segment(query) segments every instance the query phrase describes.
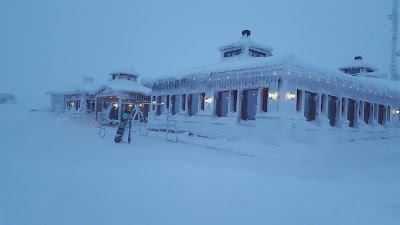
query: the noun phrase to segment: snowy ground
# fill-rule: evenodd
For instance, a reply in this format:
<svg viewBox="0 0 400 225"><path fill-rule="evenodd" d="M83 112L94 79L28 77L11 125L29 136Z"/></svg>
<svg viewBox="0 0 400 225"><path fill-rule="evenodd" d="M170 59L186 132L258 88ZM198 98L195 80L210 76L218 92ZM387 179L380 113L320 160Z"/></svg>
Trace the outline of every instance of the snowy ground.
<svg viewBox="0 0 400 225"><path fill-rule="evenodd" d="M65 225L158 224L304 224L400 224L400 139L330 143L326 137L313 143L292 143L268 144L262 136L230 140L217 139L213 140L189 137L185 134L180 135L178 143L167 142L160 134L153 132L147 138L135 134L132 144L117 144L113 142L114 128L109 128L105 139L99 137L97 125L92 122L78 122L46 113L33 113L16 105L10 106L0 105L0 225ZM325 140L327 147L321 147Z"/></svg>

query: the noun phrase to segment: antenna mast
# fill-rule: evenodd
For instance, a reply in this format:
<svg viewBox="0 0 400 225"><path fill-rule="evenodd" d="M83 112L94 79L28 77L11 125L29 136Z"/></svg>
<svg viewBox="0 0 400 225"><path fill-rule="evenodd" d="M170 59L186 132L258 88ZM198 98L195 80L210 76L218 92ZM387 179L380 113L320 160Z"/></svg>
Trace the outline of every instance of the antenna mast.
<svg viewBox="0 0 400 225"><path fill-rule="evenodd" d="M392 13L393 14L388 17L392 20L392 42L391 57L390 72L390 76L391 80L398 81L399 79L399 75L397 69L398 69L397 62L397 58L398 54L397 50L398 30L398 23L399 17L398 12L399 14L399 0L393 0L393 4Z"/></svg>

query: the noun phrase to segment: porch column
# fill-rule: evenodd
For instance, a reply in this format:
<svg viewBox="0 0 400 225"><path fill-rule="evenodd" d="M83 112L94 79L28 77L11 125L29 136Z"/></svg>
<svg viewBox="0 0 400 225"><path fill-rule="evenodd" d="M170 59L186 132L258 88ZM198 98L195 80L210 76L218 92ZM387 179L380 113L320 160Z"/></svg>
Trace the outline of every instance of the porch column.
<svg viewBox="0 0 400 225"><path fill-rule="evenodd" d="M257 110L256 115L260 114L262 111L263 101L262 97L263 99L262 93L263 95L263 88L259 88L258 90L257 101Z"/></svg>
<svg viewBox="0 0 400 225"><path fill-rule="evenodd" d="M119 96L118 107L118 121L121 121L122 109L122 96L121 94L117 95Z"/></svg>
<svg viewBox="0 0 400 225"><path fill-rule="evenodd" d="M189 96L191 95L187 94L186 93L185 104L185 115L188 115L189 113L189 107L188 109L189 105Z"/></svg>
<svg viewBox="0 0 400 225"><path fill-rule="evenodd" d="M233 111L231 107L232 105L231 101L232 103L232 90L230 90L228 96L228 114L227 112L228 116Z"/></svg>
<svg viewBox="0 0 400 225"><path fill-rule="evenodd" d="M315 103L316 110L315 108L316 112L316 118L317 120L322 118L321 103L322 105L322 94L318 93L317 94L315 98L315 102L316 104Z"/></svg>
<svg viewBox="0 0 400 225"><path fill-rule="evenodd" d="M360 102L359 109L359 119L360 123L364 123L364 109L365 105L363 101L358 101Z"/></svg>
<svg viewBox="0 0 400 225"><path fill-rule="evenodd" d="M94 102L95 100L95 105L93 111L94 109L93 113L94 112L93 118L94 116L95 121L97 121L97 105L98 99L97 101L97 97L96 95Z"/></svg>
<svg viewBox="0 0 400 225"><path fill-rule="evenodd" d="M354 127L358 127L359 123L359 101L355 101L354 110Z"/></svg>
<svg viewBox="0 0 400 225"><path fill-rule="evenodd" d="M337 127L341 127L342 110L342 97L339 97L336 101L336 121L335 119L336 123L335 126Z"/></svg>
<svg viewBox="0 0 400 225"><path fill-rule="evenodd" d="M238 123L241 119L242 113L242 102L243 94L243 90L238 90L237 93L237 121Z"/></svg>

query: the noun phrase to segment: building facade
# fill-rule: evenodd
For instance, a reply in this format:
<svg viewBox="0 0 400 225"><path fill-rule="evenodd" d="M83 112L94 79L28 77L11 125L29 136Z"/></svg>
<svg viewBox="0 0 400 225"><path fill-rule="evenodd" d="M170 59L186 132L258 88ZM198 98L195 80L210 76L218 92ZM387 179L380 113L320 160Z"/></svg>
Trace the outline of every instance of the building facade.
<svg viewBox="0 0 400 225"><path fill-rule="evenodd" d="M357 66L341 67L338 72L322 69L303 62L292 56L277 57L273 56L273 48L250 40L250 31L246 30L242 32L242 38L238 41L219 48L221 59L220 63L166 75L158 79L147 81L146 85L152 88L149 120L163 120L165 114L172 114L178 121L182 121L182 129L195 130L204 130L221 129L221 125L250 126L267 126L291 123L287 126L307 127L311 125L315 127L328 127L344 129L373 129L377 127L385 128L399 125L400 92L398 88L380 75L376 73L376 68L363 63L361 56L355 59Z"/></svg>

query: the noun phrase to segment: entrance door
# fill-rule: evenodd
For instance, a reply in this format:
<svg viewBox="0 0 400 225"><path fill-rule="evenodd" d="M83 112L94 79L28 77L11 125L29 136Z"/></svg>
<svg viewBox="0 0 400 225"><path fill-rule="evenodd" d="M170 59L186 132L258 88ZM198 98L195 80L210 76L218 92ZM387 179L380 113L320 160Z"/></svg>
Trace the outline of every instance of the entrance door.
<svg viewBox="0 0 400 225"><path fill-rule="evenodd" d="M252 89L250 90L244 90L243 93L242 109L242 113L241 115L243 120L255 120L255 118L257 111L257 104L258 90L256 89Z"/></svg>

